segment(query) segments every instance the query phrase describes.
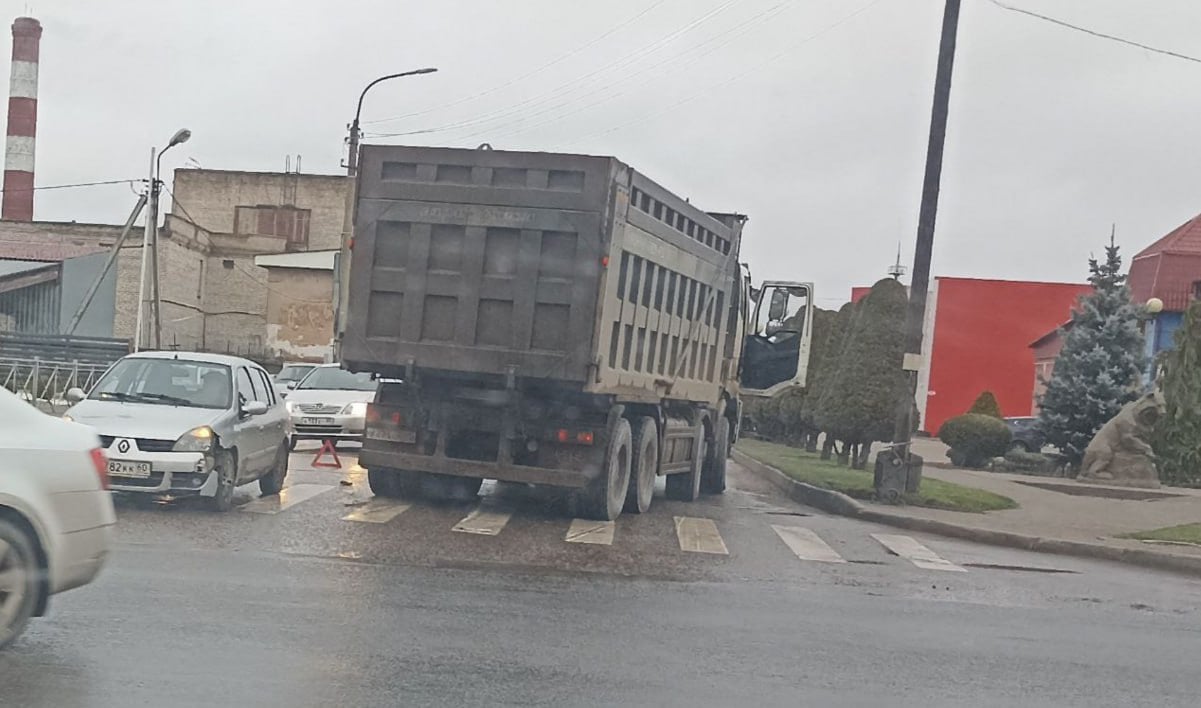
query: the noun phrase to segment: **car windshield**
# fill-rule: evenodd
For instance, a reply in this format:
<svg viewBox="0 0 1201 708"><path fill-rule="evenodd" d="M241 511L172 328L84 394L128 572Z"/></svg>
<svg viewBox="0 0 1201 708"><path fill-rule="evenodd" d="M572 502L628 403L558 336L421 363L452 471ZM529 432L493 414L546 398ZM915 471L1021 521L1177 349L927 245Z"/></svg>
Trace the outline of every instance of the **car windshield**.
<svg viewBox="0 0 1201 708"><path fill-rule="evenodd" d="M370 373L354 373L334 367L320 367L315 369L300 382L296 389L350 390L359 391L375 391L379 382L372 379Z"/></svg>
<svg viewBox="0 0 1201 708"><path fill-rule="evenodd" d="M89 398L98 400L218 409L229 408L231 400L230 368L221 364L184 360L130 357L119 361L104 375L91 392Z"/></svg>
<svg viewBox="0 0 1201 708"><path fill-rule="evenodd" d="M282 368L275 378L279 382L301 381L310 371L317 367L314 366L294 365L287 365Z"/></svg>

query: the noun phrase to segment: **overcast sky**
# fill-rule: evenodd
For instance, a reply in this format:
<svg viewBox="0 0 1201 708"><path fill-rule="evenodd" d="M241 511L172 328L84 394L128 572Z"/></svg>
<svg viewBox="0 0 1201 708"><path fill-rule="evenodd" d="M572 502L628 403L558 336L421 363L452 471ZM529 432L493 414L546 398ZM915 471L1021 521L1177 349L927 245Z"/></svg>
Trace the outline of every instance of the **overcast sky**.
<svg viewBox="0 0 1201 708"><path fill-rule="evenodd" d="M146 174L149 148L186 125L194 137L164 159L174 169L189 160L211 169L283 170L286 155L301 155L305 172L337 173L357 92L375 76L427 65L440 73L391 82L373 89L363 109L368 133L426 132L374 141L421 144L613 154L705 209L748 213L743 252L756 277L811 279L818 283L819 306L836 307L855 284L871 284L893 262L899 241L906 265L911 262L943 0L543 0L333 1L219 0L46 0L0 3L10 18L29 12L43 22L36 184L45 185L139 177ZM1201 210L1201 65L1098 39L997 8L987 0L963 0L933 271L935 275L1066 281L1083 280L1087 255L1105 242L1113 222L1127 257ZM1201 3L1190 0L1006 0L1012 4L1165 49L1201 56ZM37 219L121 222L135 199L128 186L39 191L35 205Z"/></svg>

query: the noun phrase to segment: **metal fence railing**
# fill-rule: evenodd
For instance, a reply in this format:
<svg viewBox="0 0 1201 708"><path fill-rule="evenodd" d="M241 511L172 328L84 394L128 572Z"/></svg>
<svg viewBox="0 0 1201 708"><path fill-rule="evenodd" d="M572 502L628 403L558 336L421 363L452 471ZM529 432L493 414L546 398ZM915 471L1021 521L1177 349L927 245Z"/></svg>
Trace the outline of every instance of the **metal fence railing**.
<svg viewBox="0 0 1201 708"><path fill-rule="evenodd" d="M38 358L30 359L18 359L0 358L0 385L45 412L55 414L63 413L69 405L66 400L67 390L77 387L87 392L108 368L109 364L73 361L69 362L47 361Z"/></svg>

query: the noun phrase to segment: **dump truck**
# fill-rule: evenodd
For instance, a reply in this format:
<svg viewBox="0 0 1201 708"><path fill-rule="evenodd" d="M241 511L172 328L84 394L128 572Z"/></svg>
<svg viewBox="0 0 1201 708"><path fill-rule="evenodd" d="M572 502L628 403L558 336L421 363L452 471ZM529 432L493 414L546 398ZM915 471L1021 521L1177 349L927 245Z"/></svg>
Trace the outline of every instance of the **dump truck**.
<svg viewBox="0 0 1201 708"><path fill-rule="evenodd" d="M815 294L811 282L769 282L755 288L739 258L745 215L704 212L614 157L493 150L364 145L360 153L349 275L341 285L347 308L337 344L344 369L375 373L383 382L368 412L361 458L372 492L382 497L475 496L486 479L562 488L580 516L603 520L648 510L660 475L669 499L689 501L725 490L727 458L738 434L742 395L770 395L806 380Z"/></svg>

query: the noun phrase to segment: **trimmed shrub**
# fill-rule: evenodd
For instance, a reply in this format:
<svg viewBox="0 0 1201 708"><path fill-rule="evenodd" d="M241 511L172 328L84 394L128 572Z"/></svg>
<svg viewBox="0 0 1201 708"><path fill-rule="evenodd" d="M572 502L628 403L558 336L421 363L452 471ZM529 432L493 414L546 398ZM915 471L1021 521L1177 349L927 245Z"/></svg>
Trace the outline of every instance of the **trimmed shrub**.
<svg viewBox="0 0 1201 708"><path fill-rule="evenodd" d="M972 414L978 414L990 416L999 419L1003 419L1002 413L994 394L990 391L986 390L981 393L974 402L968 412Z"/></svg>
<svg viewBox="0 0 1201 708"><path fill-rule="evenodd" d="M938 432L939 439L951 448L949 456L954 464L970 467L982 467L991 458L1005 455L1011 436L1009 429L1002 420L994 417L980 414L969 413L946 420Z"/></svg>

